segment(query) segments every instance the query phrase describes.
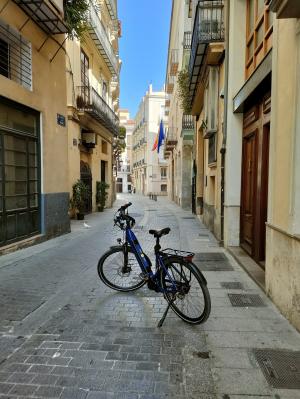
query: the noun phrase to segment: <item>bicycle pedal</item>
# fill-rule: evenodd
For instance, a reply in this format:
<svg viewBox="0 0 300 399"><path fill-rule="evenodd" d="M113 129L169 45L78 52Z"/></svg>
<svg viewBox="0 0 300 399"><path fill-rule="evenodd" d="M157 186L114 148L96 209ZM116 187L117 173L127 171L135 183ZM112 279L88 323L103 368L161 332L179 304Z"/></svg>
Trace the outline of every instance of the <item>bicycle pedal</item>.
<svg viewBox="0 0 300 399"><path fill-rule="evenodd" d="M145 281L148 281L149 278L147 274L145 273L140 273L140 278Z"/></svg>

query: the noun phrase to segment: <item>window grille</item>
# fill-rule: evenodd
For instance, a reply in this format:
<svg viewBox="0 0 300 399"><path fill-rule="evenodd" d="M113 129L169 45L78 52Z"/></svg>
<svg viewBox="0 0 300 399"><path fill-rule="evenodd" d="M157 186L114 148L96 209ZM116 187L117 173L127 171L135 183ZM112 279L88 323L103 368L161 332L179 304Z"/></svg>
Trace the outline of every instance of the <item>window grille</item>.
<svg viewBox="0 0 300 399"><path fill-rule="evenodd" d="M30 90L32 89L32 63L31 44L26 40L14 29L0 20L0 74L11 80L15 81L24 87Z"/></svg>

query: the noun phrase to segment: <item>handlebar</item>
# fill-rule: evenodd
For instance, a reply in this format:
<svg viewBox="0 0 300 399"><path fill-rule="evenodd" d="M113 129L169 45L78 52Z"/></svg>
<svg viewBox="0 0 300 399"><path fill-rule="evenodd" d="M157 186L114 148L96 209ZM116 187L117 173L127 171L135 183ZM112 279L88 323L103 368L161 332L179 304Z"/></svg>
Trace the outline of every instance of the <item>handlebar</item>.
<svg viewBox="0 0 300 399"><path fill-rule="evenodd" d="M125 211L128 207L132 205L132 203L130 202L122 206L118 209L118 213L120 211Z"/></svg>
<svg viewBox="0 0 300 399"><path fill-rule="evenodd" d="M117 213L119 213L116 217L115 215L114 221L115 225L118 225L123 231L125 227L125 225L131 228L133 228L135 224L135 219L127 214L125 214L125 210L130 206L133 204L130 202L122 206L118 209Z"/></svg>

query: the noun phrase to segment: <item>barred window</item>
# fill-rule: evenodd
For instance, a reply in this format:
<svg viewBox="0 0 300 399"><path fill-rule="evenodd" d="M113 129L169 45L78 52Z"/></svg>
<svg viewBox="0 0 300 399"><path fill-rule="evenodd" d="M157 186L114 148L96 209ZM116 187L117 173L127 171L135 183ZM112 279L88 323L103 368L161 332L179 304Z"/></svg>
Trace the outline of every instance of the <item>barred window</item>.
<svg viewBox="0 0 300 399"><path fill-rule="evenodd" d="M14 29L0 20L0 75L5 76L5 77L18 83L24 87L30 90L32 89L32 65L31 44L26 40Z"/></svg>

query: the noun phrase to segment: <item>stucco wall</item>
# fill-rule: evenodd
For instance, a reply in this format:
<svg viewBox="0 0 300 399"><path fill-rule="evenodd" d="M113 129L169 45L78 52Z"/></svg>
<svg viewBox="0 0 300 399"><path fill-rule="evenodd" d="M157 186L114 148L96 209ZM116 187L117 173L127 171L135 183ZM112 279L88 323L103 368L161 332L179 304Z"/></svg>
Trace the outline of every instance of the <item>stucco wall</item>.
<svg viewBox="0 0 300 399"><path fill-rule="evenodd" d="M39 111L41 116L40 136L41 140L41 198L42 232L49 236L69 231L68 213L64 211L68 208L68 183L67 120L66 93L65 53L62 48L51 62L51 60L60 45L49 38L38 52L47 35L30 19L20 33L31 43L32 55L32 90L28 90L17 83L0 75L1 95L9 99ZM0 18L17 30L21 27L28 18L20 8L13 2L9 2L0 14ZM57 125L57 114L65 115L66 119L66 126ZM56 35L55 39L61 44L64 39L64 35ZM0 10L7 1L0 0Z"/></svg>
<svg viewBox="0 0 300 399"><path fill-rule="evenodd" d="M299 147L300 133L300 82L300 27L296 20L274 20L274 32L272 68L272 109L270 143L270 157L268 207L267 241L266 252L266 288L269 295L285 316L300 330L300 240L299 242L300 232L299 222L300 206L299 202L300 194L299 172L300 166L300 151Z"/></svg>

